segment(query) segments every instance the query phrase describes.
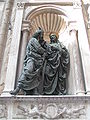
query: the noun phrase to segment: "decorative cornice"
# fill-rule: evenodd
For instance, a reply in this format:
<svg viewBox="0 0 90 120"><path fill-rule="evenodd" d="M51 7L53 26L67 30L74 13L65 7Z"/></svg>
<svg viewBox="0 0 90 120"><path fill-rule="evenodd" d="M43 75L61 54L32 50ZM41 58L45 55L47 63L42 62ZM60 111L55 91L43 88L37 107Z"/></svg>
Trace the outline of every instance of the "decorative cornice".
<svg viewBox="0 0 90 120"><path fill-rule="evenodd" d="M12 96L8 97L8 96L3 97L3 96L0 97L0 101L6 101L8 100L11 101L9 100L14 101L28 101L33 102L31 101L36 102L42 102L40 101L44 102L48 102L46 101L50 102L54 102L55 103L60 102L64 103L62 102L70 102L71 101L75 102L79 101L77 102L81 101L79 102L83 101L81 102L86 101L90 101L90 95L82 95L84 96L80 95L82 96L76 95L70 95L56 96L40 96L42 95L36 96L29 96L19 95L15 95L17 96Z"/></svg>
<svg viewBox="0 0 90 120"><path fill-rule="evenodd" d="M71 1L66 0L62 0L58 1L59 0L55 0L51 1L53 0L43 1L38 0L36 1L30 1L25 3L25 6L32 6L43 5L50 4L55 5L68 6L72 6L73 4L74 3L70 0Z"/></svg>

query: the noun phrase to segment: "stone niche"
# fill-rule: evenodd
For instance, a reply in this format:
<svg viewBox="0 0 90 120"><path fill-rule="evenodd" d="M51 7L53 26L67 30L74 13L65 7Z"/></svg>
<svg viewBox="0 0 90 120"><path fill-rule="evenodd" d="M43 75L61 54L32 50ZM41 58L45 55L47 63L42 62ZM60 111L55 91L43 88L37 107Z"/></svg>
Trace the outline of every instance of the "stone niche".
<svg viewBox="0 0 90 120"><path fill-rule="evenodd" d="M77 14L77 10L81 15L80 10L80 6L79 2L77 6L76 7L76 3L71 3L73 2L68 3L62 2L56 2L56 4L53 2L47 4L43 4L43 2L38 3L39 2L33 3L31 7L29 3L24 4L26 5L23 15L24 17L22 23L22 36L19 42L20 42L19 56L18 63L17 74L17 78L20 76L23 64L24 54L25 56L25 50L27 43L29 39L36 30L40 27L44 30L44 38L48 43L49 41L49 35L50 33L54 33L59 35L59 39L67 48L70 54L70 70L67 83L67 88L68 94L85 94L84 81L81 61L79 49L79 35L80 34L78 27L79 21L80 19L80 23L82 18L79 18L79 19L74 16L74 14ZM19 7L23 6L23 4L19 3L21 4L18 4ZM22 9L20 8L18 9L20 9L19 11Z"/></svg>

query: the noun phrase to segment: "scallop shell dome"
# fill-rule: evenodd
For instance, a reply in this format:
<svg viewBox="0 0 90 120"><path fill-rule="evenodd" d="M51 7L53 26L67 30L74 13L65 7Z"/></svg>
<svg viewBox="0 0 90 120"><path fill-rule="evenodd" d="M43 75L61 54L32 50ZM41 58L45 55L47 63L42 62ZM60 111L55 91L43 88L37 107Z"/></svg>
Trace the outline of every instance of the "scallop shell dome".
<svg viewBox="0 0 90 120"><path fill-rule="evenodd" d="M48 42L49 37L48 37L50 33L54 32L55 33L61 33L65 30L66 26L66 22L63 15L61 15L55 12L45 11L43 12L42 12L33 16L34 17L29 18L31 25L31 29L30 33L32 34L39 28L37 27L41 27L44 31L44 38L47 39Z"/></svg>

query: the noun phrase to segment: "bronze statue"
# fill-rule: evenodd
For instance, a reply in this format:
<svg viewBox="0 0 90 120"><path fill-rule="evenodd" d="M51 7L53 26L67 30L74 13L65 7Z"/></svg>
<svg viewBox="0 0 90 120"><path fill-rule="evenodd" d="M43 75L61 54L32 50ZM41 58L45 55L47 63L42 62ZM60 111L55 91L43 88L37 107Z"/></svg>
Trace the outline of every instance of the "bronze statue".
<svg viewBox="0 0 90 120"><path fill-rule="evenodd" d="M19 79L17 85L16 89L12 91L10 91L10 94L15 95L19 93L20 89L22 89L26 95L34 95L38 94L49 95L59 95L66 94L66 86L67 74L69 62L69 54L66 48L62 45L61 44L58 40L56 35L54 34L50 34L50 39L51 43L50 44L44 41L43 38L43 34L44 34L43 30L39 28L32 37L29 41L26 50L26 54L25 56L23 70Z"/></svg>
<svg viewBox="0 0 90 120"><path fill-rule="evenodd" d="M29 41L26 49L26 53L25 56L23 69L19 79L17 85L16 89L12 91L10 91L10 94L15 95L21 90L19 89L22 89L26 95L31 94L37 94L37 88L40 83L40 72L42 68L44 61L44 53L45 51L41 46L39 42L43 40L43 30L39 29L39 31L38 29Z"/></svg>
<svg viewBox="0 0 90 120"><path fill-rule="evenodd" d="M68 70L69 66L69 60L70 62L69 54L67 50L58 40L57 36L54 34L50 34L50 39L51 43L49 44L51 48L51 51L46 52L48 53L48 54L46 58L47 61L46 64L44 76L44 83L43 88L44 94L49 95L59 95L66 94L66 82L68 73L67 73L69 69Z"/></svg>

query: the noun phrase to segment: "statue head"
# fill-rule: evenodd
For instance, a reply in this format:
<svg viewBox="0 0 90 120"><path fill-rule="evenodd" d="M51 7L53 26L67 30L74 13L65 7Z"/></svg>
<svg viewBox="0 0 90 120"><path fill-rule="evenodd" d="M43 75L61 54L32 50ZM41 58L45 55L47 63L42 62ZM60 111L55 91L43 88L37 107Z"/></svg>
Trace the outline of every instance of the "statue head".
<svg viewBox="0 0 90 120"><path fill-rule="evenodd" d="M41 39L43 39L44 31L39 27L37 31L36 29L36 31L33 35L32 37L33 37L40 40Z"/></svg>
<svg viewBox="0 0 90 120"><path fill-rule="evenodd" d="M53 33L52 33L49 35L50 39L51 44L52 43L56 43L58 39L57 35Z"/></svg>

